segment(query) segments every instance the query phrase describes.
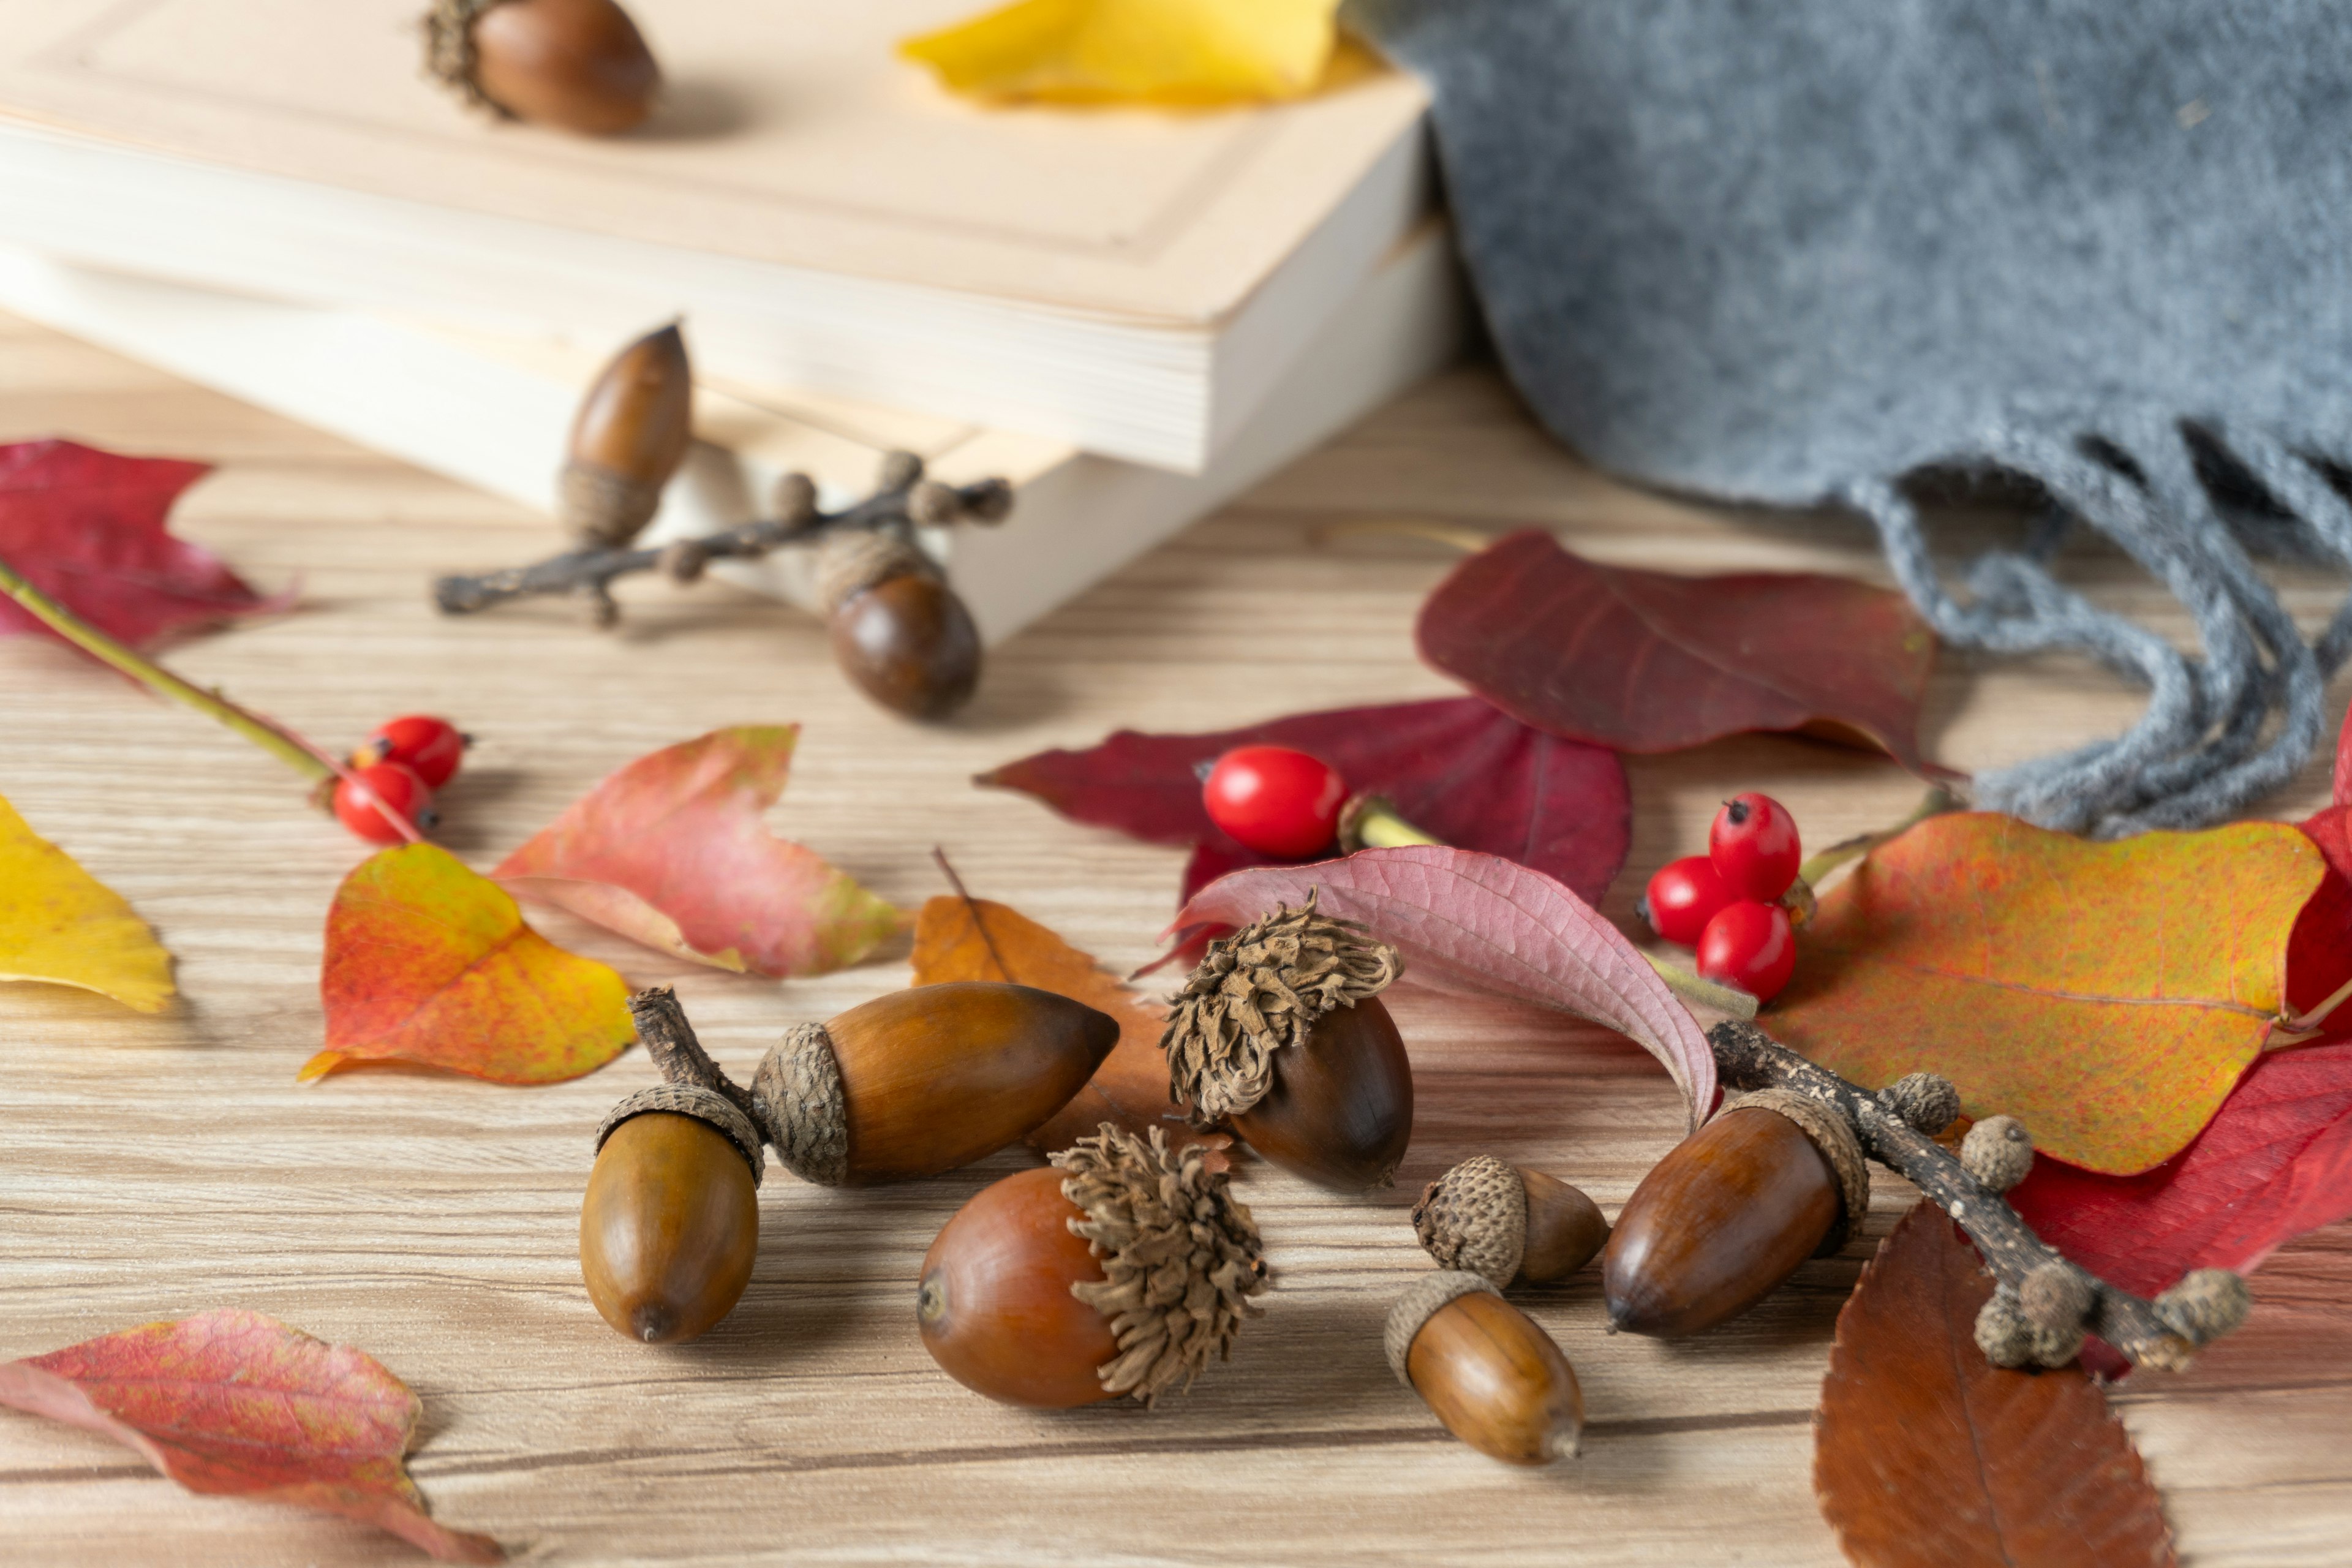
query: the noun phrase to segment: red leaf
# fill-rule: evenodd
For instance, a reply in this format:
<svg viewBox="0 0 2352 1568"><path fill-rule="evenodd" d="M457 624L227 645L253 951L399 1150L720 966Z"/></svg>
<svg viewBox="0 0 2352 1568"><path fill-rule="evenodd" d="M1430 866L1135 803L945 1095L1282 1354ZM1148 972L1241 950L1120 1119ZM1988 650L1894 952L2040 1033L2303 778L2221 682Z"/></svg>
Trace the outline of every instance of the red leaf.
<svg viewBox="0 0 2352 1568"><path fill-rule="evenodd" d="M1403 817L1446 844L1508 858L1564 884L1587 902L1597 904L1623 861L1630 841L1630 796L1620 760L1606 751L1538 733L1475 697L1304 713L1223 732L1163 736L1122 730L1087 752L1052 751L1021 759L977 778L979 784L1026 792L1073 820L1113 828L1150 843L1198 847L1184 876L1184 898L1227 871L1273 863L1229 839L1207 818L1195 767L1239 745L1271 742L1311 752L1338 769L1351 789L1385 795Z"/></svg>
<svg viewBox="0 0 2352 1568"><path fill-rule="evenodd" d="M1805 730L1879 745L1913 772L1942 773L1919 757L1916 730L1935 647L1932 635L1902 595L1841 577L1760 573L1701 578L1599 565L1565 552L1547 532L1526 531L1506 536L1460 564L1425 600L1415 631L1422 658L1526 722L1554 734L1631 752L1671 752L1741 731Z"/></svg>
<svg viewBox="0 0 2352 1568"><path fill-rule="evenodd" d="M2352 974L2352 808L2337 805L2324 808L2300 826L2320 848L2329 869L2301 913L2290 935L2287 963L2287 1000L2293 1012L2302 1014L2326 1002ZM2336 1039L2352 1036L2352 1002L2332 1010L2321 1028L2320 1038Z"/></svg>
<svg viewBox="0 0 2352 1568"><path fill-rule="evenodd" d="M494 878L519 896L560 907L657 950L720 968L774 976L819 974L854 963L902 927L902 913L805 847L769 833L761 815L781 795L799 731L797 724L726 728L639 758L609 776L498 867Z"/></svg>
<svg viewBox="0 0 2352 1568"><path fill-rule="evenodd" d="M159 1471L195 1493L240 1496L307 1507L376 1525L444 1561L482 1563L502 1562L504 1553L489 1536L450 1530L432 1521L403 1462L422 1409L415 1394L379 1363L354 1348L325 1344L260 1313L216 1310L95 1338L48 1354L0 1364L0 1404L100 1433L139 1453Z"/></svg>
<svg viewBox="0 0 2352 1568"><path fill-rule="evenodd" d="M1816 1424L1815 1486L1822 1510L1851 1561L1864 1568L2168 1568L2175 1561L2159 1500L2126 1433L2091 1379L2078 1367L2029 1373L1992 1368L1973 1342L1974 1319L1994 1288L1975 1250L1935 1205L1921 1203L1903 1219L1872 1261L1842 1311Z"/></svg>
<svg viewBox="0 0 2352 1568"><path fill-rule="evenodd" d="M1685 1097L1695 1123L1713 1107L1716 1085L1714 1055L1688 1012L1622 934L1572 891L1547 876L1496 856L1441 846L1368 850L1315 866L1255 868L1221 879L1186 903L1171 931L1213 924L1239 926L1280 905L1303 903L1309 889L1318 889L1321 912L1361 923L1404 955L1407 979L1436 988L1498 997L1566 1012L1601 1023L1634 1039L1664 1065Z"/></svg>
<svg viewBox="0 0 2352 1568"><path fill-rule="evenodd" d="M164 520L177 496L210 468L197 462L122 457L59 439L0 446L0 557L37 587L107 634L136 647L147 647L174 631L283 606L287 599L260 596L212 552L168 534ZM56 635L16 605L0 597L0 635Z"/></svg>

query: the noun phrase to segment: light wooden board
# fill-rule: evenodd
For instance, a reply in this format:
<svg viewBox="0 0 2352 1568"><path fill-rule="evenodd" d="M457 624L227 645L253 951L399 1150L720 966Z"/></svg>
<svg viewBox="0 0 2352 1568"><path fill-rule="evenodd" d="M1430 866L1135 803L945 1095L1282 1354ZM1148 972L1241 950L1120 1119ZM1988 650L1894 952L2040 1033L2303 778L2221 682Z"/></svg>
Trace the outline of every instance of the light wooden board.
<svg viewBox="0 0 2352 1568"><path fill-rule="evenodd" d="M0 987L0 1359L215 1305L251 1307L375 1354L421 1393L427 1415L414 1468L440 1519L495 1534L526 1561L570 1563L1823 1563L1838 1557L1810 1496L1811 1415L1838 1303L1910 1195L1883 1173L1864 1234L1734 1325L1685 1345L1604 1336L1591 1276L1523 1298L1579 1367L1593 1423L1581 1460L1540 1476L1507 1471L1452 1443L1385 1369L1378 1331L1388 1300L1424 1263L1405 1220L1412 1194L1456 1159L1490 1151L1578 1181L1612 1211L1678 1134L1679 1105L1646 1056L1593 1029L1508 1008L1399 994L1421 1105L1412 1149L1393 1193L1349 1202L1246 1167L1278 1284L1232 1360L1165 1407L1034 1415L990 1405L935 1372L911 1313L918 1260L954 1206L1017 1157L931 1182L845 1195L770 1181L755 1280L736 1314L699 1343L651 1351L614 1336L586 1302L576 1268L576 1213L600 1112L653 1077L638 1052L581 1082L531 1091L383 1070L293 1083L318 1040L321 917L359 849L258 751L49 645L0 644L0 794L148 916L178 957L184 1003L155 1020L56 987ZM975 891L1013 903L1119 967L1143 961L1171 910L1181 856L1063 823L1024 798L971 789L971 773L1046 745L1087 743L1118 725L1178 730L1450 689L1412 656L1412 615L1449 557L1420 541L1318 533L1372 515L1549 526L1595 557L1675 568L1809 567L1884 577L1865 534L1837 520L1738 519L1612 485L1548 446L1486 370L1445 375L1024 634L997 654L976 709L949 730L914 729L869 710L832 669L813 621L727 589L630 591L625 628L602 637L544 604L453 623L426 605L430 573L531 558L555 542L545 521L31 327L0 319L0 440L49 434L222 465L182 506L180 525L268 586L301 581L300 611L184 645L174 665L334 743L401 710L446 710L481 737L466 775L445 797L450 847L487 866L618 763L719 723L801 720L803 746L775 824L903 904L942 890L929 851L943 845ZM2352 1228L2291 1247L2257 1277L2254 1321L2185 1378L2137 1378L2119 1396L2191 1563L2266 1568L2352 1561ZM418 1560L386 1536L285 1509L189 1497L99 1438L0 1412L0 1557L28 1563L360 1564ZM1897 818L1917 788L1884 762L1783 738L1750 737L1632 763L1635 847L1606 910L1624 921L1649 870L1700 846L1715 802L1739 786L1779 794L1817 844ZM2086 664L1945 658L1928 706L1932 750L1962 768L2021 758L2124 725L2137 697ZM780 1029L906 983L903 953L826 980L778 984L680 967L562 918L534 916L553 938L680 994L721 1058L746 1068ZM2104 598L2187 635L2179 613L2117 558L2088 556L2072 568ZM2318 763L2267 809L2299 816L2326 795ZM2317 573L2290 579L2299 615L2324 616L2334 586Z"/></svg>

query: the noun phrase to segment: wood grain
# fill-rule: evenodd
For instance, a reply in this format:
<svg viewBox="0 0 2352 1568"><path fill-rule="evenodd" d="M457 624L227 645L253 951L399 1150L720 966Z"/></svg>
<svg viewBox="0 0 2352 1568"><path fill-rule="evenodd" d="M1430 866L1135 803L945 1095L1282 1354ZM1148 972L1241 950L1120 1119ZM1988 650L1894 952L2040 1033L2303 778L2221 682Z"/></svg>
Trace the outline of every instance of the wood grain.
<svg viewBox="0 0 2352 1568"><path fill-rule="evenodd" d="M1664 1075L1636 1047L1571 1022L1400 991L1393 1009L1416 1059L1417 1132L1394 1191L1352 1201L1244 1165L1278 1282L1232 1360L1153 1415L1116 1405L1048 1415L992 1407L935 1372L912 1317L918 1261L961 1198L1027 1156L901 1187L835 1193L771 1180L759 1263L740 1308L704 1341L651 1351L612 1334L586 1300L574 1255L578 1208L601 1111L654 1077L638 1051L580 1083L528 1091L390 1069L293 1083L321 1035L317 984L323 911L360 850L268 757L59 649L24 639L0 646L0 793L151 919L178 958L184 1002L156 1019L56 987L0 985L0 1358L207 1306L247 1306L372 1352L419 1391L427 1411L415 1472L445 1522L494 1532L529 1562L575 1563L1392 1564L1836 1562L1808 1487L1813 1409L1841 1299L1913 1194L1882 1173L1869 1226L1746 1318L1686 1344L1602 1335L1595 1275L1516 1294L1576 1363L1591 1415L1583 1458L1549 1474L1519 1475L1455 1445L1386 1370L1379 1339L1388 1300L1424 1263L1406 1217L1422 1183L1481 1151L1573 1179L1612 1212L1677 1134L1682 1114ZM1423 542L1319 531L1375 516L1547 525L1597 559L1676 569L1810 568L1885 578L1865 532L1839 519L1735 516L1612 484L1550 447L1486 369L1444 375L1047 619L998 652L975 707L946 731L916 729L874 710L832 668L814 622L727 588L629 584L624 629L600 637L551 604L446 622L425 601L431 573L535 558L555 542L552 522L24 324L0 319L0 440L49 434L223 464L182 506L182 525L266 587L301 582L299 612L184 644L173 664L334 743L401 710L447 710L481 740L445 804L450 848L486 867L620 762L718 724L797 719L807 725L791 788L771 820L904 906L943 890L929 851L943 845L974 893L1009 902L1117 966L1142 962L1172 907L1181 856L1059 822L1029 800L970 788L971 773L1043 746L1088 743L1114 726L1206 730L1298 709L1446 693L1411 654L1412 613L1450 557ZM2257 1277L2254 1321L2184 1379L2136 1378L2119 1399L2194 1564L2342 1563L2352 1517L2352 1226L2288 1248ZM417 1560L387 1537L282 1509L187 1497L99 1438L0 1412L0 1539L11 1562L83 1564L380 1564ZM1604 909L1623 921L1650 869L1700 845L1716 802L1739 786L1780 795L1818 844L1899 817L1917 790L1882 761L1785 738L1748 737L1633 763L1634 851ZM1945 658L1934 682L1924 740L1961 768L2014 760L2123 726L2139 698L2081 660ZM680 992L713 1053L743 1071L780 1030L905 984L904 950L840 976L782 984L679 966L562 917L533 915L551 938ZM2068 564L2092 593L2186 637L2180 613L2118 557L2090 553ZM2291 607L2315 624L2341 584L2310 572L2287 576ZM2326 795L2318 763L2266 809L2298 816ZM1951 538L1972 543L2003 524L1967 516Z"/></svg>

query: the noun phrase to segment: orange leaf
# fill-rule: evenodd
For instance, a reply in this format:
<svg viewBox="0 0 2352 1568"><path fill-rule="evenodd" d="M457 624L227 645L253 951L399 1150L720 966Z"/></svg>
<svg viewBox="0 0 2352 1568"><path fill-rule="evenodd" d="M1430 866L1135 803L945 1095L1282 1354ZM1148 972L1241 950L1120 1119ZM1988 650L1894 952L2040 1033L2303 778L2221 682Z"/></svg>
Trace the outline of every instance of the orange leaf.
<svg viewBox="0 0 2352 1568"><path fill-rule="evenodd" d="M2284 1002L2287 938L2326 869L2319 849L2292 824L2251 821L2200 833L2151 833L2116 843L2090 843L1990 813L1931 817L1874 852L1827 895L1800 937L1796 976L1773 1010L1772 1033L1793 1048L1870 1088L1918 1069L1951 1078L1971 1119L2003 1112L2023 1121L2040 1151L2089 1169L2123 1175L2147 1170L2179 1152L2205 1126L2268 1041Z"/></svg>
<svg viewBox="0 0 2352 1568"><path fill-rule="evenodd" d="M383 1366L355 1348L325 1344L260 1313L224 1310L105 1335L41 1356L0 1364L0 1404L90 1430L118 1441L193 1492L290 1503L359 1520L396 1534L442 1561L482 1563L502 1562L504 1553L488 1536L451 1530L432 1521L403 1462L422 1409L416 1396Z"/></svg>
<svg viewBox="0 0 2352 1568"><path fill-rule="evenodd" d="M2078 1568L2084 1564L2166 1568L2175 1561L2159 1499L2122 1426L2080 1366L2034 1372L1992 1368L1973 1341L1975 1317L1994 1289L1973 1247L1933 1204L1921 1203L1904 1218L1869 1265L1842 1312L1816 1423L1815 1487L1822 1511L1859 1568Z"/></svg>
<svg viewBox="0 0 2352 1568"><path fill-rule="evenodd" d="M807 848L768 833L761 816L782 794L799 727L780 725L729 727L642 757L610 775L491 873L517 896L560 907L656 950L723 969L776 976L819 974L856 963L902 927L902 914Z"/></svg>
<svg viewBox="0 0 2352 1568"><path fill-rule="evenodd" d="M513 898L434 845L415 843L383 849L355 868L340 887L328 918L321 984L327 1045L297 1075L306 1082L354 1061L400 1059L506 1083L544 1083L579 1077L613 1058L634 1038L626 981L607 966L553 946L524 924Z"/></svg>
<svg viewBox="0 0 2352 1568"><path fill-rule="evenodd" d="M1076 999L1115 1018L1121 1027L1118 1043L1076 1098L1025 1140L1041 1153L1066 1149L1107 1121L1136 1133L1160 1126L1176 1146L1202 1142L1222 1152L1232 1140L1191 1130L1170 1094L1170 1077L1159 1043L1165 1021L1160 1010L1143 1005L1121 982L1049 929L996 901L941 895L928 900L918 915L911 962L917 986L960 981L1003 981L1030 985ZM1224 1169L1222 1154L1212 1154L1212 1163Z"/></svg>

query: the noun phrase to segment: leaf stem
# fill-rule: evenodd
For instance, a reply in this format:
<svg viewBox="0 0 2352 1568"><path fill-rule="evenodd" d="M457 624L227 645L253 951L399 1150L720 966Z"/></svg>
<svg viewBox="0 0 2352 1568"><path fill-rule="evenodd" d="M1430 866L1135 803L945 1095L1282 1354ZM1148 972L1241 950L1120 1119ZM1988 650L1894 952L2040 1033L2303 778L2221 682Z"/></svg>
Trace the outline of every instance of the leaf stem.
<svg viewBox="0 0 2352 1568"><path fill-rule="evenodd" d="M1381 536L1415 538L1452 547L1471 554L1482 552L1493 542L1495 536L1474 530L1418 519L1367 519L1339 521L1319 525L1310 531L1310 539L1318 543L1350 536Z"/></svg>
<svg viewBox="0 0 2352 1568"><path fill-rule="evenodd" d="M1931 817L1964 809L1966 804L1943 784L1932 785L1910 815L1892 827L1851 837L1826 847L1804 861L1799 869L1799 881L1815 889L1831 874Z"/></svg>
<svg viewBox="0 0 2352 1568"><path fill-rule="evenodd" d="M1685 970L1646 951L1643 955L1668 987L1686 1003L1706 1007L1745 1022L1756 1017L1759 1003L1750 993L1708 981L1690 971Z"/></svg>
<svg viewBox="0 0 2352 1568"><path fill-rule="evenodd" d="M2340 987L2309 1011L2280 1019L2280 1026L2288 1034L2304 1035L2315 1033L2334 1011L2352 995L2352 978L2348 978ZM2303 1043L2299 1040L2277 1040L2273 1043L2283 1045Z"/></svg>

